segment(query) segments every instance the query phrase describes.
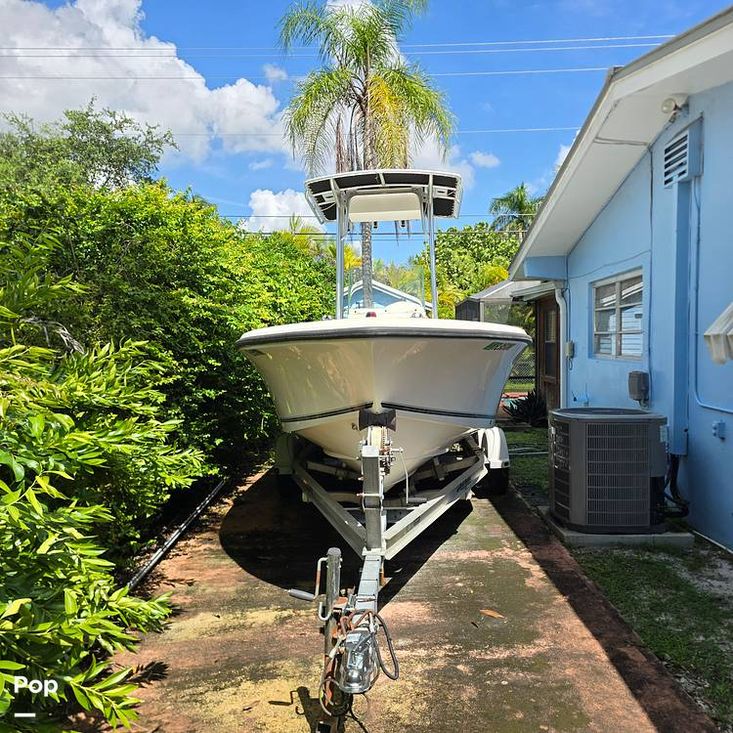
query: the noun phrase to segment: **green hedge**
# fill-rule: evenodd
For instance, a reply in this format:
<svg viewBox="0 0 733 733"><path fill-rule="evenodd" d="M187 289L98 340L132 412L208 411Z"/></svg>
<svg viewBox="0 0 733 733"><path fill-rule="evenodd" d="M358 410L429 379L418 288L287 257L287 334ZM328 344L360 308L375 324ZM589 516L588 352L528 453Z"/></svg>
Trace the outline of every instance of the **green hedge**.
<svg viewBox="0 0 733 733"><path fill-rule="evenodd" d="M160 418L162 396L154 387L162 369L139 343L104 344L84 350L50 314L66 299L79 296L80 288L69 278L58 279L48 274L48 263L59 244L47 235L29 239L18 235L14 244L0 242L0 552L4 569L0 575L0 715L15 710L48 711L60 717L72 703L100 711L112 724L134 720L131 669L112 673L103 661L109 653L134 646L135 638L129 631L158 629L170 610L166 597L147 601L130 596L113 582L113 564L102 557L104 550L92 535L100 526L112 527L107 540L134 537L138 528L156 512L172 488L187 486L201 471L201 455L193 449L179 449L171 439L178 423ZM31 679L55 679L60 686L55 699L12 690L15 674Z"/></svg>
<svg viewBox="0 0 733 733"><path fill-rule="evenodd" d="M53 316L86 344L128 338L148 341L152 355L165 366L166 415L182 421L178 434L185 443L205 451L211 468L235 466L245 455L278 429L271 401L259 377L234 345L244 331L267 325L320 318L332 309L333 267L306 254L289 233L266 236L244 233L217 215L215 208L187 194L174 193L164 182L138 184L114 191L79 186L70 190L22 191L0 217L0 226L8 234L41 229L59 231L60 246L53 257L52 270L59 275L73 275L85 291L59 309Z"/></svg>

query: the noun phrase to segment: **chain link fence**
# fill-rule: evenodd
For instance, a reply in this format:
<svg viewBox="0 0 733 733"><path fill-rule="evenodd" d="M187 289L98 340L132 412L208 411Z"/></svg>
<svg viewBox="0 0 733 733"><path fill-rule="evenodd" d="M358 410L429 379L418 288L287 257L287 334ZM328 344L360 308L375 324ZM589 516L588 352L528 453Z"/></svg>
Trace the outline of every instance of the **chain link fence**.
<svg viewBox="0 0 733 733"><path fill-rule="evenodd" d="M535 350L533 344L526 348L515 362L506 384L503 392L524 393L531 391L535 386Z"/></svg>

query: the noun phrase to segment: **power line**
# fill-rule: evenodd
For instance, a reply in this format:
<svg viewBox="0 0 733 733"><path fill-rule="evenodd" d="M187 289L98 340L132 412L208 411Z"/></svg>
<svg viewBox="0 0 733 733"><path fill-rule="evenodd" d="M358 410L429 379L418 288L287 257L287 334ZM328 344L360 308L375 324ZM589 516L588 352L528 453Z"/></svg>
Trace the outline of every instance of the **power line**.
<svg viewBox="0 0 733 733"><path fill-rule="evenodd" d="M555 127L519 128L498 128L490 129L462 130L454 131L453 134L473 134L506 133L544 132L565 131L576 131L580 129L581 125L575 125L577 126Z"/></svg>
<svg viewBox="0 0 733 733"><path fill-rule="evenodd" d="M400 48L444 47L459 46L491 46L533 44L578 43L648 40L674 38L673 34L658 34L654 35L635 35L552 39L503 40L499 41L472 41L429 43L400 44ZM88 46L80 45L78 46L12 46L0 47L0 51L16 51L20 50L39 51L47 50L66 51L82 50L93 51L123 51L154 50L137 47ZM160 48L160 52L195 51L283 51L281 47L215 46L175 46L171 48ZM293 51L312 50L312 46L293 47Z"/></svg>
<svg viewBox="0 0 733 733"><path fill-rule="evenodd" d="M247 218L270 219L289 219L293 217L300 219L319 219L315 215L303 214L286 214L270 215L247 213L220 214L218 215L224 218ZM451 217L452 219L467 218L487 218L493 216L488 212L483 213L475 213L465 214L463 213L456 217ZM512 218L527 218L532 219L537 215L531 214L515 214ZM386 232L375 232L381 235L394 236L394 233Z"/></svg>
<svg viewBox="0 0 733 733"><path fill-rule="evenodd" d="M402 52L408 56L449 55L478 55L512 53L528 53L629 48L644 48L657 47L658 43L616 44L584 45L532 47L498 48L437 50L431 50L415 52ZM150 53L150 49L140 49L141 53L125 53L121 54L112 52L96 53L72 53L50 54L43 53L35 54L27 53L19 54L0 50L0 58L25 59L71 59L92 58L157 59L175 59L184 60L175 53ZM205 58L230 59L253 58L274 60L270 55L256 54L236 54L230 53L225 55L219 54L188 54L187 58ZM288 58L316 58L317 55L288 54Z"/></svg>
<svg viewBox="0 0 733 733"><path fill-rule="evenodd" d="M454 50L424 51L419 53L406 52L406 55L418 55L422 56L429 55L485 54L515 53L571 51L579 50L602 49L631 48L642 48L655 47L659 45L658 43L636 43L634 44L617 44L561 46L536 47L526 48L496 48L486 49Z"/></svg>
<svg viewBox="0 0 733 733"><path fill-rule="evenodd" d="M491 76L514 75L552 74L561 73L607 72L609 67L604 66L602 67L584 67L566 68L544 69L503 70L448 72L431 73L430 77L452 77L475 76Z"/></svg>
<svg viewBox="0 0 733 733"><path fill-rule="evenodd" d="M576 131L581 128L579 124L574 126L552 127L520 128L501 128L469 130L458 130L453 132L453 134L478 134L501 133L521 133L544 132L569 131ZM180 132L172 131L172 134L177 137L208 137L212 136L221 137L244 137L281 136L281 133L273 132L220 132L216 131L202 132Z"/></svg>
<svg viewBox="0 0 733 733"><path fill-rule="evenodd" d="M593 37L554 39L526 40L492 41L472 41L419 44L400 44L401 48L418 47L470 46L493 46L506 45L554 43L595 42L625 41L636 40L667 39L673 38L674 34L660 34L658 35L622 36Z"/></svg>
<svg viewBox="0 0 733 733"><path fill-rule="evenodd" d="M105 80L136 81L204 81L214 79L231 79L233 74L225 74L186 76L181 75L167 76L95 75L80 76L76 75L37 75L0 75L0 80L53 80L76 81ZM545 69L530 69L483 71L445 72L431 73L430 76L437 77L489 76L537 74L574 73L608 71L608 66L601 67L588 67Z"/></svg>

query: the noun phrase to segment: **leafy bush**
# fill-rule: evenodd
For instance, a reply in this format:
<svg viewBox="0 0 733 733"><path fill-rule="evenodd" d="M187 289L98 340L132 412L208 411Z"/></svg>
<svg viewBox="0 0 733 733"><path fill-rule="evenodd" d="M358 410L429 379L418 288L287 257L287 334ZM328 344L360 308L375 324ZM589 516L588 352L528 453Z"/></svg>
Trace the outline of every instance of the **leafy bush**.
<svg viewBox="0 0 733 733"><path fill-rule="evenodd" d="M324 261L315 261L287 233L265 236L244 233L219 217L214 207L185 194L174 194L164 183L141 184L114 191L74 188L67 192L21 192L0 215L0 229L15 236L39 227L61 231L60 244L48 265L58 276L72 274L85 290L73 300L62 303L52 317L91 342L128 338L148 340L151 355L164 366L166 381L159 387L167 399L163 409L168 417L179 420L178 437L185 443L205 451L212 465L237 465L246 450L272 435L278 427L270 397L258 374L237 350L234 342L244 331L261 326L320 318L332 309L333 266Z"/></svg>
<svg viewBox="0 0 733 733"><path fill-rule="evenodd" d="M79 295L80 288L68 278L57 280L47 274L45 264L57 245L49 236L0 245L0 537L4 571L0 576L0 711L29 709L62 712L69 701L101 712L112 723L128 724L134 717L130 669L111 673L103 660L110 652L134 646L130 629L156 630L169 612L166 596L146 602L116 588L111 572L114 564L102 558L104 551L90 534L101 524L110 523L127 538L154 513L170 488L188 484L200 469L200 456L193 450L179 451L168 440L177 424L156 419L162 397L150 385L161 367L143 356L142 345L130 342L93 348L86 352L63 326L46 315L67 297ZM13 674L60 681L56 699L14 693L10 686Z"/></svg>
<svg viewBox="0 0 733 733"><path fill-rule="evenodd" d="M302 237L289 233L271 235L247 234L219 216L215 208L196 196L172 191L164 182L150 182L159 156L171 138L114 112L90 108L67 112L60 123L38 128L23 118L10 118L10 131L0 134L0 237L10 241L42 231L58 231L59 246L47 264L56 277L71 276L85 288L73 301L65 300L51 316L88 344L127 339L147 341L150 355L163 367L165 380L157 385L166 398L160 414L180 421L176 436L185 444L205 451L210 469L233 466L279 428L264 382L235 347L236 339L249 328L319 318L333 309L335 275L327 258L315 258L303 246Z"/></svg>
<svg viewBox="0 0 733 733"><path fill-rule="evenodd" d="M68 277L55 281L48 273L48 261L59 247L56 240L47 236L31 240L19 236L15 245L0 245L0 316L3 320L0 345L16 349L19 338L31 349L20 361L12 351L4 356L0 387L14 397L12 408L5 414L0 436L3 448L17 456L28 456L28 460L50 460L52 465L64 462L64 454L59 454L58 442L68 440L62 428L73 429L74 441L86 440L90 452L77 474L73 489L75 499L107 506L114 520L103 533L106 542L130 555L136 548L135 541L173 489L188 486L202 471L201 457L194 449L178 450L168 442L180 423L159 418L164 397L154 386L161 378L162 365L147 357L143 343L128 341L116 346L110 343L85 350L72 334L48 313L58 313L70 296L76 297L82 289ZM55 341L70 351L61 355L50 345ZM31 376L35 403L27 398ZM28 361L29 374L18 370ZM51 404L54 413L46 414Z"/></svg>
<svg viewBox="0 0 733 733"><path fill-rule="evenodd" d="M102 558L108 545L117 560L137 549L137 540L173 489L186 486L205 470L203 460L235 464L245 451L276 428L275 414L263 382L235 347L236 338L249 328L322 316L332 308L332 265L305 252L293 235L244 235L204 201L149 180L167 137L112 112L99 113L91 108L67 115L61 124L36 130L28 120L14 119L9 132L0 133L0 524L3 571L0 575L0 711L49 708L61 716L71 704L101 711L112 725L134 720L130 670L111 673L104 660L110 652L134 645L130 631L157 629L170 611L165 597L144 602L115 587L110 561ZM56 701L17 696L8 686L16 672L30 678L55 678L63 684Z"/></svg>
<svg viewBox="0 0 733 733"><path fill-rule="evenodd" d="M538 391L533 389L524 397L512 400L508 404L505 408L513 422L526 423L533 427L539 427L546 426L547 422L547 406L543 395Z"/></svg>

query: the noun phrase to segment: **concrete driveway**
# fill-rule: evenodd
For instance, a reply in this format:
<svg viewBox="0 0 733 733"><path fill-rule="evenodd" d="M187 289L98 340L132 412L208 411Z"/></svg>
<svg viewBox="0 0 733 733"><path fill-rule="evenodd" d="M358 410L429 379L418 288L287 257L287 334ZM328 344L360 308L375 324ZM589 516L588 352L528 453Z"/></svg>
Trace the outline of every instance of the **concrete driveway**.
<svg viewBox="0 0 733 733"><path fill-rule="evenodd" d="M394 732L524 733L541 731L631 733L715 730L584 578L570 556L513 496L492 504L484 498L458 504L386 567L391 580L382 592L382 613L391 628L402 673L397 683L381 677L367 699L358 697L345 731ZM140 729L162 733L308 733L319 717L317 694L322 640L312 607L287 596L287 587L312 588L315 560L334 544L344 548L343 583L356 583L358 560L313 507L285 497L269 474L254 479L219 504L160 567L151 581L156 592L173 590L178 612L165 632L146 636L137 655L119 655L119 663L144 666L153 681L141 691Z"/></svg>

